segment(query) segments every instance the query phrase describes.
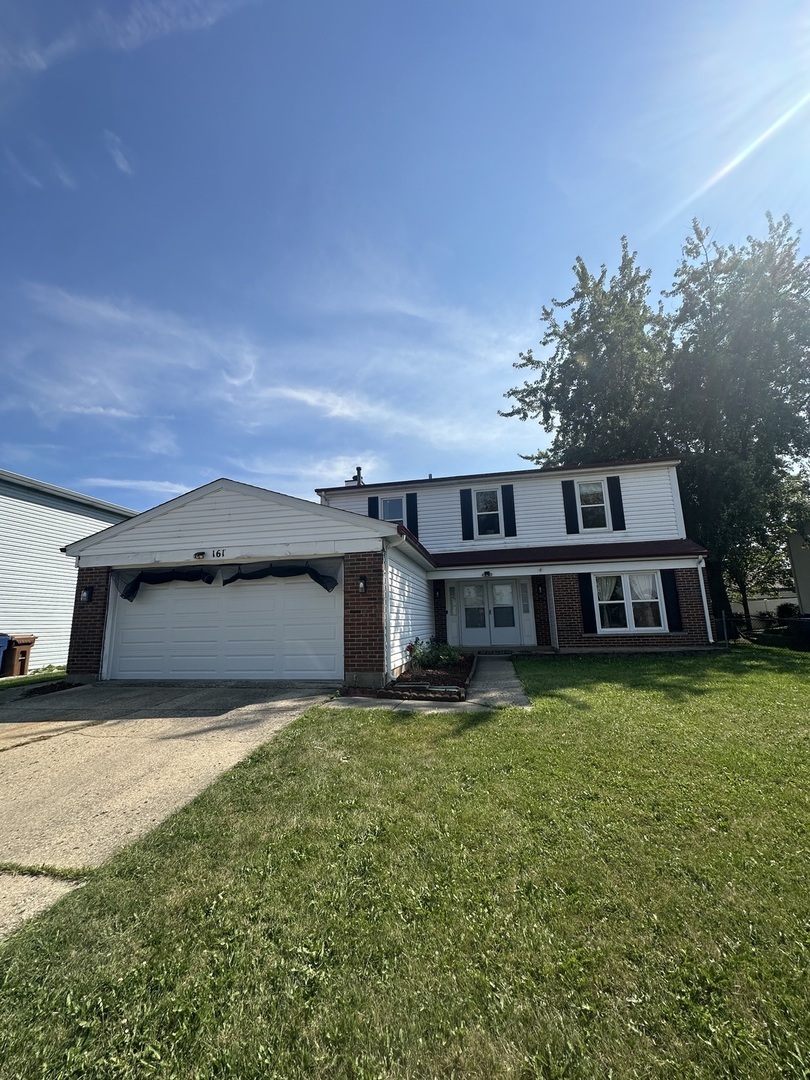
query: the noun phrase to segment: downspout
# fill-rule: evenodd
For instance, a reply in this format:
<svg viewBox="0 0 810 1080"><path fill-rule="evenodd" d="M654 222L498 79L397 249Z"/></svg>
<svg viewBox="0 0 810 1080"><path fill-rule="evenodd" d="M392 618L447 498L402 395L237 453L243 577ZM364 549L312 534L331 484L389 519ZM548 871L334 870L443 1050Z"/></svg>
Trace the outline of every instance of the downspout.
<svg viewBox="0 0 810 1080"><path fill-rule="evenodd" d="M389 569L388 552L391 547L401 547L406 541L406 536L399 534L395 538L389 537L383 537L383 605L384 627L384 658L386 681L392 677L391 660L390 619L389 598Z"/></svg>
<svg viewBox="0 0 810 1080"><path fill-rule="evenodd" d="M697 570L703 607L706 625L708 640L710 644L715 643L711 623L711 619L709 611L703 573L703 569L705 565L705 558L699 557L697 561Z"/></svg>

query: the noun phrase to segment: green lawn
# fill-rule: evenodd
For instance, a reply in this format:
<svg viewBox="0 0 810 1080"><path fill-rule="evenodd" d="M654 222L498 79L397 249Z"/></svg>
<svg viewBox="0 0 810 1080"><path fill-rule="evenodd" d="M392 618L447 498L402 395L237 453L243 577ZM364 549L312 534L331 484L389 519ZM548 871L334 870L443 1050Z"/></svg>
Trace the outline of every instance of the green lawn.
<svg viewBox="0 0 810 1080"><path fill-rule="evenodd" d="M483 714L313 710L154 833L91 875L87 884L18 934L0 953L0 1078L167 1078L474 1078L810 1077L810 944L808 655L742 645L729 653L680 657L546 658L518 663L534 708Z"/></svg>

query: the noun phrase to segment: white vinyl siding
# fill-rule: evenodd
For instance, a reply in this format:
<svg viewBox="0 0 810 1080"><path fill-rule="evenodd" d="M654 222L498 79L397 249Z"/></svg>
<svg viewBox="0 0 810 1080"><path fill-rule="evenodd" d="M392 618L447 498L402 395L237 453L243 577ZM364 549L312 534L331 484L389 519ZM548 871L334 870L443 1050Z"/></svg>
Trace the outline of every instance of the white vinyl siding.
<svg viewBox="0 0 810 1080"><path fill-rule="evenodd" d="M48 494L0 481L0 634L34 634L38 638L30 654L30 670L50 665L64 665L67 659L77 574L73 560L63 554L60 548L122 520L123 516L99 510Z"/></svg>
<svg viewBox="0 0 810 1080"><path fill-rule="evenodd" d="M96 543L89 543L81 552L81 566L111 565L116 566L190 562L197 551L214 552L223 552L213 559L225 563L276 558L317 556L381 548L380 526L395 534L395 527L347 515L324 512L322 506L268 492L255 494L227 487L206 491L199 497L177 505L167 504L159 513Z"/></svg>
<svg viewBox="0 0 810 1080"><path fill-rule="evenodd" d="M485 483L436 481L419 486L419 540L429 551L437 553L463 549L492 549L597 543L626 542L681 538L684 534L674 466L655 465L594 471L515 474L497 477L497 487L507 482L513 484L517 535L513 537L493 536L463 541L459 492L462 487L483 488ZM607 473L620 477L626 529L616 535L609 530L590 530L570 535L566 531L561 485L562 478L576 481L603 480ZM328 493L329 505L363 515L367 513L368 488L347 488ZM379 488L380 499L396 496L399 490Z"/></svg>
<svg viewBox="0 0 810 1080"><path fill-rule="evenodd" d="M388 556L388 620L390 674L397 673L407 662L406 646L417 637L423 640L431 638L434 633L434 617L431 582L426 579L425 571L395 550L391 550Z"/></svg>

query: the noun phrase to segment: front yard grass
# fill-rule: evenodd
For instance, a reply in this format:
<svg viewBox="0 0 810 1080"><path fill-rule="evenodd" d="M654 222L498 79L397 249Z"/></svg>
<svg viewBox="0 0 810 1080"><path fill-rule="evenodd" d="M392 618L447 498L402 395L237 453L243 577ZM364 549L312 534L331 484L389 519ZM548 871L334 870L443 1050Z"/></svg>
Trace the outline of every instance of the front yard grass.
<svg viewBox="0 0 810 1080"><path fill-rule="evenodd" d="M157 830L92 874L87 884L17 934L0 953L0 1077L31 1078L402 1078L809 1077L810 1065L808 812L810 731L807 718L809 656L742 646L725 655L523 659L517 665L534 707L481 714L314 709Z"/></svg>

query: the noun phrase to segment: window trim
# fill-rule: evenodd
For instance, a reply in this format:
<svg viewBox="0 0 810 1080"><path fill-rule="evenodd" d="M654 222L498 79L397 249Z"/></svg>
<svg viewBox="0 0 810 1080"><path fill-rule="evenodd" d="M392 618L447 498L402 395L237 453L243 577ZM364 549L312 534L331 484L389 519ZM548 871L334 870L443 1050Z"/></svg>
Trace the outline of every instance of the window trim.
<svg viewBox="0 0 810 1080"><path fill-rule="evenodd" d="M474 538L484 540L504 538L504 524L501 486L471 488ZM498 520L499 529L497 533L493 532L483 533L479 532L478 523L479 513L492 513L496 511L487 511L479 512L477 508L477 493L492 492L496 493Z"/></svg>
<svg viewBox="0 0 810 1080"><path fill-rule="evenodd" d="M380 520L388 521L392 523L406 525L406 505L404 496L380 496L379 507ZM400 501L401 515L395 518L385 517L385 504L393 501Z"/></svg>
<svg viewBox="0 0 810 1080"><path fill-rule="evenodd" d="M655 569L630 571L596 572L591 574L591 584L593 599L596 633L610 636L632 634L669 634L669 629L666 603L660 569ZM661 625L653 627L636 627L633 616L632 601L629 585L629 578L636 574L652 574L656 577L657 601L661 618ZM600 603L597 587L597 578L610 577L618 576L622 579L623 601L627 623L626 627L605 627L601 626Z"/></svg>
<svg viewBox="0 0 810 1080"><path fill-rule="evenodd" d="M613 527L608 486L606 477L574 481L576 507L579 527L581 533L604 533L614 531ZM580 494L580 484L597 484L601 485L606 524L602 526L585 526L583 518L583 509Z"/></svg>

